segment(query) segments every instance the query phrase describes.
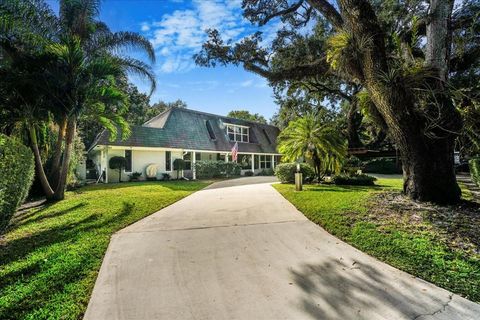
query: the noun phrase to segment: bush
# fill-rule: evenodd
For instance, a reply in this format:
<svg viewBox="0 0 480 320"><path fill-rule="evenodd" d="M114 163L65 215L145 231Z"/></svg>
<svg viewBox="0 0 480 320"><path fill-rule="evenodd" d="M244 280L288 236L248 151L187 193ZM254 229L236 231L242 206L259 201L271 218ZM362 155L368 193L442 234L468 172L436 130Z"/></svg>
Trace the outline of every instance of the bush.
<svg viewBox="0 0 480 320"><path fill-rule="evenodd" d="M224 173L227 177L232 176L239 176L241 173L242 166L239 164L235 162L225 162L219 161L220 163L221 171L223 175Z"/></svg>
<svg viewBox="0 0 480 320"><path fill-rule="evenodd" d="M30 149L18 141L1 134L0 135L0 235L9 224L11 218L19 206L25 199L33 180L35 167L33 154Z"/></svg>
<svg viewBox="0 0 480 320"><path fill-rule="evenodd" d="M206 161L197 161L195 164L195 168L197 177L201 179L210 179L215 177L234 176L239 176L241 173L241 165L237 163L232 162L216 161L204 160Z"/></svg>
<svg viewBox="0 0 480 320"><path fill-rule="evenodd" d="M363 164L364 166L362 171L366 173L392 174L397 174L402 173L401 168L397 168L395 161L395 159L389 158L377 158L375 159L369 160L364 162Z"/></svg>
<svg viewBox="0 0 480 320"><path fill-rule="evenodd" d="M249 177L254 175L254 172L250 170L249 171L245 171L244 173L244 177L245 176Z"/></svg>
<svg viewBox="0 0 480 320"><path fill-rule="evenodd" d="M479 187L480 185L480 158L474 158L469 161L469 163L470 171L472 179Z"/></svg>
<svg viewBox="0 0 480 320"><path fill-rule="evenodd" d="M140 172L134 172L128 176L130 176L130 181L138 181L139 179L142 175L142 173Z"/></svg>
<svg viewBox="0 0 480 320"><path fill-rule="evenodd" d="M354 156L350 156L345 162L343 165L343 171L344 171L350 174L354 174L355 173L363 167L363 163L362 162L359 158Z"/></svg>
<svg viewBox="0 0 480 320"><path fill-rule="evenodd" d="M119 182L121 182L121 170L126 167L127 162L125 157L117 156L113 156L109 161L109 168L114 170L116 169L118 170L119 178Z"/></svg>
<svg viewBox="0 0 480 320"><path fill-rule="evenodd" d="M274 172L278 179L283 183L295 183L295 176L297 164L295 163L283 163L277 165ZM314 170L309 164L301 163L300 166L300 170L303 175L303 181L310 181L315 177Z"/></svg>
<svg viewBox="0 0 480 320"><path fill-rule="evenodd" d="M378 180L375 177L364 174L353 174L355 175L339 174L341 175L337 175L332 178L332 182L337 185L356 185L369 186L374 185L374 181Z"/></svg>
<svg viewBox="0 0 480 320"><path fill-rule="evenodd" d="M162 176L162 180L167 181L168 181L172 178L171 177L169 173L163 173Z"/></svg>

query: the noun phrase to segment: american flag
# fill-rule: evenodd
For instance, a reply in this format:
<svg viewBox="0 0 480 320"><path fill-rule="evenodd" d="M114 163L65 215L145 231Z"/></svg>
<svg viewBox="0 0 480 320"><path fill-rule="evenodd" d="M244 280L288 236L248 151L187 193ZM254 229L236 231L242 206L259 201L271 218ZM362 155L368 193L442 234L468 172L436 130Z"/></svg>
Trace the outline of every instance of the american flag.
<svg viewBox="0 0 480 320"><path fill-rule="evenodd" d="M231 153L232 157L232 161L237 162L238 150L238 143L237 141L233 147L232 146Z"/></svg>

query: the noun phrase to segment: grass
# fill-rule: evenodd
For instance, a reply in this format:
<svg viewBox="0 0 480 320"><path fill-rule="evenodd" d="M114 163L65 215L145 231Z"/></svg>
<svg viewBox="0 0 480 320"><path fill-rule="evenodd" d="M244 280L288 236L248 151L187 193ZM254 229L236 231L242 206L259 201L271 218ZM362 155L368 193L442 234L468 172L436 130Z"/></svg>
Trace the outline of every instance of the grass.
<svg viewBox="0 0 480 320"><path fill-rule="evenodd" d="M42 208L33 209L16 217L11 227L0 241L0 319L79 319L84 313L111 235L117 231L150 214L206 186L206 182L146 182L110 185L99 185L85 187L74 192L67 192L65 200Z"/></svg>
<svg viewBox="0 0 480 320"><path fill-rule="evenodd" d="M296 192L293 185L278 184L274 186L282 195L299 209L307 218L323 227L329 232L365 252L391 265L463 296L475 302L480 302L480 254L460 249L452 245L448 235L448 224L435 222L430 216L423 216L418 223L409 223L404 217L387 214L383 215L381 211L387 211L384 207L378 208L373 215L372 200L383 191L401 191L402 183L401 179L378 179L377 186L371 187L339 186L331 185L306 185L303 192ZM414 213L422 216L423 212Z"/></svg>

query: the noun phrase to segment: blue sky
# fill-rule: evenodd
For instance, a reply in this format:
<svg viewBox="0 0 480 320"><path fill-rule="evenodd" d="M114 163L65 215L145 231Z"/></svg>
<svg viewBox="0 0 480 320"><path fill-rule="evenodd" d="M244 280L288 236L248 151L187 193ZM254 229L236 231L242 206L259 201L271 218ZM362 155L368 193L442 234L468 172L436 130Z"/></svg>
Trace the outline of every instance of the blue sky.
<svg viewBox="0 0 480 320"><path fill-rule="evenodd" d="M229 66L227 67L203 68L195 66L191 56L199 50L205 38L205 30L212 27L219 29L226 39L237 40L258 30L242 17L241 0L103 0L100 19L108 24L113 31L137 31L151 40L157 54L157 61L154 67L158 83L156 91L150 101L155 102L159 100L172 101L179 99L185 100L189 108L220 114L225 114L234 109L245 109L255 113L259 113L269 119L277 109L272 96L273 92L264 79L254 74L244 71L242 67ZM265 42L272 38L280 26L280 22L273 22L263 28ZM148 91L148 83L139 79L130 79L144 92ZM57 12L58 5L56 0L47 0Z"/></svg>

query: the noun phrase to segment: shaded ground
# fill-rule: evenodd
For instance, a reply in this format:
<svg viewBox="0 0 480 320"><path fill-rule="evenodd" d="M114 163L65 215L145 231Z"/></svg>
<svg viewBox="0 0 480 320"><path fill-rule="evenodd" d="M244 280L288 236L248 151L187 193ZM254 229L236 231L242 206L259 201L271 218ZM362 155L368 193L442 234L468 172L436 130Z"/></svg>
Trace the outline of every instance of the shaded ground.
<svg viewBox="0 0 480 320"><path fill-rule="evenodd" d="M113 236L84 319L374 319L474 319L480 312L480 306L467 300L380 262L334 237L307 219L268 184L251 184L245 185L213 188L200 191L124 229ZM355 198L356 192L349 192L350 198Z"/></svg>

